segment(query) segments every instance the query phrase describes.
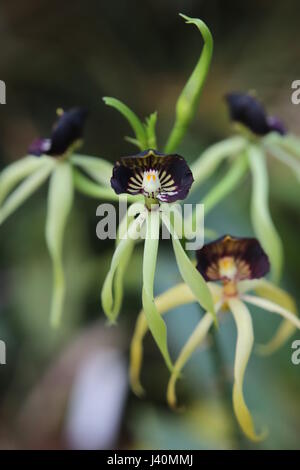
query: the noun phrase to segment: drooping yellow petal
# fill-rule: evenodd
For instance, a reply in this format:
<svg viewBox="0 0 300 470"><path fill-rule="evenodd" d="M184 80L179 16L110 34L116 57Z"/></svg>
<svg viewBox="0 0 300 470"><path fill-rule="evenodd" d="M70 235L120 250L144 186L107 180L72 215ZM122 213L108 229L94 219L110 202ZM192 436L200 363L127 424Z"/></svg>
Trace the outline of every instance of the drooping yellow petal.
<svg viewBox="0 0 300 470"><path fill-rule="evenodd" d="M271 301L288 310L298 316L297 306L292 296L282 289L270 282L264 279L251 280L243 281L239 283L239 290L240 294L253 290L261 297ZM288 320L284 319L280 325L271 340L265 344L256 345L256 351L262 355L270 355L280 348L292 335L296 329L295 325Z"/></svg>
<svg viewBox="0 0 300 470"><path fill-rule="evenodd" d="M233 314L237 329L237 339L235 359L234 372L233 403L234 411L241 428L247 437L252 440L257 442L265 438L266 433L257 434L255 431L254 424L249 410L245 402L243 394L243 385L245 370L252 350L254 337L253 334L252 320L249 312L245 304L237 298L233 298L228 300L229 307Z"/></svg>
<svg viewBox="0 0 300 470"><path fill-rule="evenodd" d="M177 380L179 377L182 369L198 346L199 346L206 336L213 322L213 317L207 312L202 318L184 346L181 351L175 363L171 376L169 380L167 391L167 399L168 403L172 408L176 408L176 393L175 388Z"/></svg>
<svg viewBox="0 0 300 470"><path fill-rule="evenodd" d="M268 311L272 313L276 313L280 315L289 321L299 329L300 329L300 319L293 313L277 304L266 299L262 299L262 298L250 295L245 295L241 297L246 302L254 305Z"/></svg>
<svg viewBox="0 0 300 470"><path fill-rule="evenodd" d="M144 392L140 382L140 374L143 357L143 339L148 330L148 324L143 309L139 315L137 320L133 337L131 344L130 355L130 369L129 371L131 387L135 394L140 395ZM158 312L161 316L168 311L181 305L187 304L196 301L195 297L189 287L185 284L181 283L172 288L155 298L155 304Z"/></svg>

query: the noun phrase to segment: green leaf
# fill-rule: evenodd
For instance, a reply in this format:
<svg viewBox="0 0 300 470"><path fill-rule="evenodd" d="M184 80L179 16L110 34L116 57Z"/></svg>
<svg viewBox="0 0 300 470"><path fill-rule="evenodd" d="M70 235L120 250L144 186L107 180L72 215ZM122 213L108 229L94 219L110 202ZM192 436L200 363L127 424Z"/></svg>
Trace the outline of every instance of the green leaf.
<svg viewBox="0 0 300 470"><path fill-rule="evenodd" d="M146 120L145 128L147 136L147 146L148 148L157 149L156 129L157 117L157 112L153 112Z"/></svg>
<svg viewBox="0 0 300 470"><path fill-rule="evenodd" d="M71 162L75 165L80 167L90 176L97 182L111 188L110 184L110 180L112 175L113 168L112 164L104 159L98 157L94 157L85 155L73 154L70 158Z"/></svg>
<svg viewBox="0 0 300 470"><path fill-rule="evenodd" d="M62 257L63 238L68 215L71 209L73 200L73 186L72 167L68 161L58 162L58 163L51 177L48 196L48 205L46 225L46 240L49 252L52 260L53 268L53 288L51 304L51 311L50 320L53 327L59 326L62 312L65 294L65 284Z"/></svg>
<svg viewBox="0 0 300 470"><path fill-rule="evenodd" d="M234 156L243 152L247 146L247 142L244 138L239 136L234 136L236 137L231 137L211 146L202 153L199 158L195 160L191 167L191 170L194 178L194 182L191 188L191 192L198 188L202 183L204 181L210 177L225 158Z"/></svg>
<svg viewBox="0 0 300 470"><path fill-rule="evenodd" d="M33 194L46 180L49 176L55 164L55 161L44 161L42 167L38 169L24 180L7 198L0 209L0 225L20 206L25 202L27 198Z"/></svg>
<svg viewBox="0 0 300 470"><path fill-rule="evenodd" d="M217 319L212 296L207 284L200 273L193 264L185 252L174 230L167 214L162 213L162 219L172 237L172 242L177 264L182 277L185 282L190 288L197 300L204 309L212 314L216 325L217 323Z"/></svg>
<svg viewBox="0 0 300 470"><path fill-rule="evenodd" d="M158 210L153 210L148 212L147 217L147 224L143 263L143 290L142 295L143 307L148 324L151 332L162 354L169 369L172 370L172 364L167 345L167 331L165 323L158 311L154 301L154 281L157 259L157 255L159 240L160 215Z"/></svg>
<svg viewBox="0 0 300 470"><path fill-rule="evenodd" d="M21 181L32 173L37 169L43 165L45 160L43 158L39 158L32 156L27 156L9 165L3 170L0 175L0 206L4 200L12 189Z"/></svg>
<svg viewBox="0 0 300 470"><path fill-rule="evenodd" d="M165 148L165 153L171 153L175 151L186 133L188 126L194 117L196 112L204 83L208 73L213 51L213 39L210 31L206 24L202 20L195 18L191 18L182 14L179 15L186 20L187 24L192 24L196 26L200 32L204 41L204 45L199 59L197 64L177 101L176 108L176 117L174 125Z"/></svg>
<svg viewBox="0 0 300 470"><path fill-rule="evenodd" d="M145 221L145 214L141 213L135 220L133 220L128 229L126 236L117 244L112 260L109 272L108 272L102 288L101 297L103 310L111 323L115 322L119 313L121 304L120 300L120 296L122 296L120 288L120 282L122 282L123 276L122 271L125 267L130 257L136 240ZM121 271L118 275L119 276L117 280L115 280L116 273L120 267ZM117 287L117 293L112 289Z"/></svg>
<svg viewBox="0 0 300 470"><path fill-rule="evenodd" d="M273 280L277 283L279 280L281 275L283 259L283 254L282 243L271 217L268 202L268 193L269 189L268 176L266 165L264 152L256 146L252 145L249 149L248 154L253 180L253 185L251 201L251 217L254 230L263 248L266 252L270 259L271 267L271 272Z"/></svg>
<svg viewBox="0 0 300 470"><path fill-rule="evenodd" d="M139 143L141 151L147 149L147 137L145 129L142 123L135 113L126 105L119 100L111 97L103 97L105 104L114 108L118 110L127 120L131 126L135 134L136 138Z"/></svg>

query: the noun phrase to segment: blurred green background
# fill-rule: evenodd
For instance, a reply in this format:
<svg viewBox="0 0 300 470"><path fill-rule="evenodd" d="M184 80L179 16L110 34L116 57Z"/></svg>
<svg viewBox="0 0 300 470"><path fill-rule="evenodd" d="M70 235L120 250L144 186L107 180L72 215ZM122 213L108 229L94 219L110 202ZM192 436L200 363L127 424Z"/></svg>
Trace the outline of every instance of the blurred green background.
<svg viewBox="0 0 300 470"><path fill-rule="evenodd" d="M239 434L223 382L231 382L236 333L232 318L225 317L219 335L219 342L225 365L225 380L218 374L209 342L189 363L178 386L179 401L187 406L184 413L174 413L166 407L165 396L168 372L150 335L145 342L145 359L142 377L147 393L144 399L138 399L129 390L126 381L128 350L137 314L141 306L141 249L136 249L127 273L125 301L117 328L107 328L100 304L100 289L112 255L113 241L98 241L95 234L97 201L77 195L66 232L64 258L66 266L68 291L62 327L58 332L50 330L48 319L51 285L51 267L44 239L44 229L47 187L39 191L0 228L0 338L7 344L7 365L0 365L0 448L93 448L236 449L240 448L293 449L300 447L300 367L291 364L291 341L270 359L252 355L246 374L245 395L258 425L266 423L271 433L262 444L251 444ZM256 90L271 114L280 115L291 132L299 133L300 106L291 105L291 82L300 78L299 2L266 0L238 1L179 0L95 1L21 0L0 2L0 77L7 85L7 104L0 106L0 169L24 155L29 143L38 135L48 136L57 107L84 106L91 110L85 134L84 153L104 157L112 161L136 150L122 138L131 133L122 117L102 102L101 96L114 96L125 102L142 117L158 110L158 137L162 148L173 122L175 101L201 52L201 38L195 28L184 24L178 12L204 19L214 35L215 47L213 62L196 117L179 151L190 163L209 145L228 136L232 132L223 98L225 92ZM285 247L285 267L283 285L300 302L299 264L300 193L296 180L288 169L273 159L268 161L271 178L271 212ZM249 218L249 199L251 183L249 178L210 214L205 223L220 234L249 235L253 234ZM199 319L197 306L179 308L167 315L170 350L174 358ZM180 279L169 243L164 243L160 249L155 292L160 293ZM253 308L256 342L269 340L280 319ZM226 165L192 197L195 203L222 176Z"/></svg>

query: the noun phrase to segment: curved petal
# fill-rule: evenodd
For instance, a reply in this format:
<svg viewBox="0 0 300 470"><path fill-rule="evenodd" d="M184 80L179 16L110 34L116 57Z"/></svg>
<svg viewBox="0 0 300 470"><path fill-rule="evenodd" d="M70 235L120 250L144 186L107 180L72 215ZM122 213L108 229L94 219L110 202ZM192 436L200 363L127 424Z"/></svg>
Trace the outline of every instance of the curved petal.
<svg viewBox="0 0 300 470"><path fill-rule="evenodd" d="M167 389L167 399L168 403L172 408L176 408L176 393L175 389L177 380L180 376L181 371L193 353L205 338L213 322L213 319L210 313L206 313L202 318L195 329L182 349L176 361L171 375L169 381Z"/></svg>
<svg viewBox="0 0 300 470"><path fill-rule="evenodd" d="M48 161L43 163L42 167L39 168L24 180L9 196L5 201L0 210L0 225L17 209L19 208L21 204L27 200L27 198L31 196L46 180L49 176L55 164L55 161Z"/></svg>
<svg viewBox="0 0 300 470"><path fill-rule="evenodd" d="M206 282L200 273L195 267L184 250L167 213L162 212L162 220L171 235L175 255L178 268L183 279L189 286L200 304L203 308L211 313L216 324L218 323L214 309L214 305L211 293Z"/></svg>
<svg viewBox="0 0 300 470"><path fill-rule="evenodd" d="M136 324L130 348L130 369L129 371L131 387L135 394L141 395L144 391L140 382L140 374L143 357L143 339L148 330L148 323L143 309L139 314ZM184 282L171 288L154 299L155 305L158 312L161 315L176 307L196 301L195 297L188 286Z"/></svg>
<svg viewBox="0 0 300 470"><path fill-rule="evenodd" d="M131 126L135 134L136 138L136 142L140 149L143 150L147 147L147 134L145 129L141 121L131 109L126 105L119 100L111 97L103 97L103 101L104 101L106 105L110 106L118 110L127 120Z"/></svg>
<svg viewBox="0 0 300 470"><path fill-rule="evenodd" d="M232 312L237 328L237 339L234 372L233 403L235 413L238 421L243 431L248 438L254 441L259 441L265 438L265 432L258 435L255 430L252 418L249 410L245 402L243 394L243 385L245 370L252 350L254 337L253 334L252 320L249 311L242 301L236 298L233 298L228 300L229 307Z"/></svg>
<svg viewBox="0 0 300 470"><path fill-rule="evenodd" d="M270 259L272 277L277 283L280 278L283 260L283 253L282 242L271 217L268 201L268 193L269 189L268 176L265 159L265 154L259 147L252 145L249 149L249 160L253 178L253 186L251 202L251 217L254 230L263 247Z"/></svg>
<svg viewBox="0 0 300 470"><path fill-rule="evenodd" d="M274 302L284 308L297 315L298 313L296 304L292 296L288 293L265 279L258 280L244 281L239 285L239 291L241 294L253 289L259 296ZM257 345L255 350L262 355L268 355L273 353L277 350L288 340L291 335L295 332L296 328L294 324L287 320L283 320L272 339L265 344Z"/></svg>
<svg viewBox="0 0 300 470"><path fill-rule="evenodd" d="M172 362L168 351L167 340L167 332L166 325L159 313L154 302L154 280L157 258L157 254L159 241L160 219L160 214L158 210L153 210L148 212L146 221L147 225L146 230L146 236L144 248L143 267L143 286L142 297L143 307L149 327L154 339L162 354L169 369L172 370Z"/></svg>
<svg viewBox="0 0 300 470"><path fill-rule="evenodd" d="M177 149L183 138L190 123L196 112L205 80L207 76L213 52L213 38L209 29L202 20L195 18L191 18L182 14L179 15L186 20L186 24L192 24L196 26L200 32L204 41L204 45L199 59L191 75L183 89L176 103L176 117L174 125L169 137L165 148L167 153L171 152Z"/></svg>
<svg viewBox="0 0 300 470"><path fill-rule="evenodd" d="M232 157L243 152L247 144L247 142L243 137L239 136L234 136L212 145L207 149L195 160L191 166L191 170L193 174L195 181L191 189L191 193L203 183L207 179L211 176L224 159L228 157Z"/></svg>
<svg viewBox="0 0 300 470"><path fill-rule="evenodd" d="M48 205L46 227L46 239L49 252L52 259L53 267L53 288L50 319L53 328L59 325L62 312L65 293L65 285L62 258L62 249L65 226L73 201L73 187L72 168L68 161L58 163L51 177L48 196Z"/></svg>
<svg viewBox="0 0 300 470"><path fill-rule="evenodd" d="M292 312L284 308L277 304L266 299L263 299L259 297L248 295L243 295L242 298L246 302L254 305L268 311L272 313L276 313L282 316L286 319L288 320L299 329L300 329L300 319Z"/></svg>
<svg viewBox="0 0 300 470"><path fill-rule="evenodd" d="M110 162L102 158L85 155L78 154L74 154L69 158L75 165L81 168L90 176L97 182L106 186L110 188L110 179L112 174L113 166Z"/></svg>
<svg viewBox="0 0 300 470"><path fill-rule="evenodd" d="M0 174L0 206L4 200L10 192L17 184L36 170L44 164L44 160L29 155L13 163L4 169Z"/></svg>
<svg viewBox="0 0 300 470"><path fill-rule="evenodd" d="M126 235L118 244L115 250L111 263L110 269L106 277L102 288L101 297L103 310L111 323L115 322L119 312L120 304L118 300L118 295L116 299L116 292L113 292L113 283L115 287L115 276L120 264L124 263L126 266L126 261L134 245L135 241L138 237L141 229L145 221L145 214L143 211L130 225Z"/></svg>

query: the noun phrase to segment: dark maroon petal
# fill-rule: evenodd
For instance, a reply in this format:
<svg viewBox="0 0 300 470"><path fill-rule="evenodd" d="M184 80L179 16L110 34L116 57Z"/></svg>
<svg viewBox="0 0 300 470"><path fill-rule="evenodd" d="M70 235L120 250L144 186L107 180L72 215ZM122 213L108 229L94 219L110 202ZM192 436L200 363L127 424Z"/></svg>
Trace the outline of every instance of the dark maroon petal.
<svg viewBox="0 0 300 470"><path fill-rule="evenodd" d="M192 173L189 167L183 157L176 155L172 155L172 160L161 165L160 174L163 174L163 170L167 173L165 179L161 179L161 191L158 197L161 201L166 202L174 202L177 200L182 200L186 198L189 192L191 186L194 181Z"/></svg>
<svg viewBox="0 0 300 470"><path fill-rule="evenodd" d="M231 119L244 125L254 133L262 136L267 134L270 132L277 132L283 135L287 132L283 124L277 117L270 117L267 115L263 106L258 100L249 94L239 93L231 93L225 96L228 104Z"/></svg>
<svg viewBox="0 0 300 470"><path fill-rule="evenodd" d="M221 280L222 278L219 272L219 261L225 257L232 257L235 262L237 270L237 280L260 278L268 273L270 266L268 257L262 248L258 240L254 238L240 238L227 235L205 245L201 249L196 252L197 260L197 268L206 280Z"/></svg>
<svg viewBox="0 0 300 470"><path fill-rule="evenodd" d="M268 117L267 116L267 120L270 131L276 132L282 135L286 135L287 133L287 131L284 125L280 119L276 117L272 116Z"/></svg>
<svg viewBox="0 0 300 470"><path fill-rule="evenodd" d="M113 174L111 180L111 185L114 190L117 194L127 193L132 194L138 194L142 192L142 187L139 189L130 188L130 184L131 178L135 176L134 170L123 165L119 162L117 162L113 169Z"/></svg>
<svg viewBox="0 0 300 470"><path fill-rule="evenodd" d="M267 121L267 117L263 106L252 96L248 94L238 93L232 93L225 96L229 107L230 116L233 121L241 123L247 127L253 132L259 135L266 135L269 131L269 126Z"/></svg>
<svg viewBox="0 0 300 470"><path fill-rule="evenodd" d="M111 181L111 185L117 194L123 193L136 194L144 194L145 196L154 197L163 202L173 202L186 197L193 182L193 176L184 158L178 155L166 155L151 149L145 151L133 156L123 157L115 164ZM155 193L147 193L143 184L144 172L154 171L160 184L159 189Z"/></svg>
<svg viewBox="0 0 300 470"><path fill-rule="evenodd" d="M29 146L29 153L33 155L39 156L43 154L54 156L59 156L64 154L68 150L71 145L82 138L83 129L87 115L87 110L80 108L72 108L72 109L63 113L53 127L53 130L49 139L37 139Z"/></svg>
<svg viewBox="0 0 300 470"><path fill-rule="evenodd" d="M51 137L51 147L48 153L50 155L62 155L73 143L82 138L84 125L86 120L87 114L87 110L82 108L75 108L63 113L55 125L52 132Z"/></svg>

